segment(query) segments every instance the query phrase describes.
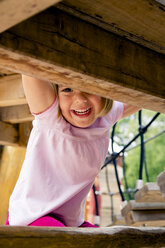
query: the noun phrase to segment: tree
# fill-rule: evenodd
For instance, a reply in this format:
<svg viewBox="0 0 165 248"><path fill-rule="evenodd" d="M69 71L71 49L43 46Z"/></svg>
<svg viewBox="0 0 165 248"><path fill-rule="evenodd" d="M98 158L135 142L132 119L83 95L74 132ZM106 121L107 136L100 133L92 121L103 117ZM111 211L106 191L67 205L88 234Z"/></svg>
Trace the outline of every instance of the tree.
<svg viewBox="0 0 165 248"><path fill-rule="evenodd" d="M165 169L165 158L164 154L165 146L165 115L160 114L157 119L153 122L144 135L144 140L146 140L145 147L145 156L146 160L148 177L150 182L154 182L157 180L157 176ZM140 138L133 142L129 148L125 151L125 155L126 175L129 188L135 189L136 185L136 181L139 177L140 155ZM114 140L122 149L124 145L128 143L138 132L139 125L138 122L138 113L131 116L119 121L116 127ZM149 122L156 113L152 111L146 110L142 110L142 124L145 125ZM145 166L144 165L143 172L143 176L144 184L147 180L145 170Z"/></svg>

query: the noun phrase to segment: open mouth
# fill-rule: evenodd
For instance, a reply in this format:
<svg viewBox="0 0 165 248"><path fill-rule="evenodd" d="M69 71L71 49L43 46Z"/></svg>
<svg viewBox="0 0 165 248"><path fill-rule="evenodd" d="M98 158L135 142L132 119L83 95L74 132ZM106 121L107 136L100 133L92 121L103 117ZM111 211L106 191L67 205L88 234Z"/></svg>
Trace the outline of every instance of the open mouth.
<svg viewBox="0 0 165 248"><path fill-rule="evenodd" d="M92 108L87 108L89 109L77 110L72 110L72 111L76 116L83 117L88 117L86 116L90 115L91 111L92 111Z"/></svg>

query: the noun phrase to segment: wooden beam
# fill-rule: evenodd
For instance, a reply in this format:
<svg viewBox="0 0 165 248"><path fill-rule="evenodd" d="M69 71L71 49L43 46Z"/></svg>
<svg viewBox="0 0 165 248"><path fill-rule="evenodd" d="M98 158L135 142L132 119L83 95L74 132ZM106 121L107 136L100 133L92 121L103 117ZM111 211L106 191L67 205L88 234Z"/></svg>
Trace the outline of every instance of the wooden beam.
<svg viewBox="0 0 165 248"><path fill-rule="evenodd" d="M6 107L0 107L0 117L1 121L11 123L20 123L32 121L34 118L30 112L28 105L27 104L25 105L12 106Z"/></svg>
<svg viewBox="0 0 165 248"><path fill-rule="evenodd" d="M74 15L81 17L81 18L90 22L107 30L129 39L151 49L156 51L160 53L165 53L165 30L164 25L165 19L164 10L165 12L165 7L159 3L155 1L145 0L136 0L132 1L128 0L113 0L109 1L105 0L98 1L92 0L91 1L85 0L64 0L57 6L61 9L63 9Z"/></svg>
<svg viewBox="0 0 165 248"><path fill-rule="evenodd" d="M28 103L27 102L25 98L24 91L23 91L21 75L8 75L10 76L1 77L0 80L0 107L16 105Z"/></svg>
<svg viewBox="0 0 165 248"><path fill-rule="evenodd" d="M0 145L18 145L18 132L15 127L16 126L14 126L10 124L4 123L0 121Z"/></svg>
<svg viewBox="0 0 165 248"><path fill-rule="evenodd" d="M70 247L75 248L85 248L89 247L93 248L95 247L100 248L104 247L105 248L111 247L116 248L125 247L129 247L130 243L134 248L145 247L164 247L165 243L164 237L165 235L165 228L150 228L120 227L92 228L71 228L37 227L14 227L2 226L0 229L0 247L3 248L9 247L16 248L20 247L25 248L45 247L54 248Z"/></svg>
<svg viewBox="0 0 165 248"><path fill-rule="evenodd" d="M84 91L136 105L145 108L165 113L165 86L164 82L165 74L165 56L145 48L79 19L53 7L1 34L0 39L0 64L4 67L17 72L27 74L58 83L66 84Z"/></svg>
<svg viewBox="0 0 165 248"><path fill-rule="evenodd" d="M0 33L9 28L36 14L45 9L58 2L60 1L58 0L46 0L48 1L42 0L27 0L29 1L23 0L14 0L16 1L10 0L6 0L4 1L0 1L0 12L1 22L0 29Z"/></svg>

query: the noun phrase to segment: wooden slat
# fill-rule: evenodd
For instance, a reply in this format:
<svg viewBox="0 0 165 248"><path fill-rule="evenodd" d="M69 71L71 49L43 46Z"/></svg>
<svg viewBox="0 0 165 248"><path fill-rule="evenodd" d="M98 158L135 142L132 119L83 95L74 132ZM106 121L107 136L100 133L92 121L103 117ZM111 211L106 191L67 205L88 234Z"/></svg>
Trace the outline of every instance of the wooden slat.
<svg viewBox="0 0 165 248"><path fill-rule="evenodd" d="M102 27L105 29L125 37L142 45L159 52L165 54L165 30L164 26L165 18L164 12L165 10L165 6L162 5L155 1L145 0L136 0L132 1L128 0L113 0L109 1L105 0L98 1L92 0L91 1L85 0L64 0L58 7L64 9L74 15L81 16L83 19L93 23Z"/></svg>
<svg viewBox="0 0 165 248"><path fill-rule="evenodd" d="M28 103L27 102L25 98L24 91L23 91L21 75L8 75L10 76L1 77L0 80L0 107L16 105Z"/></svg>
<svg viewBox="0 0 165 248"><path fill-rule="evenodd" d="M125 217L125 220L127 224L127 225L136 226L157 226L161 227L162 225L164 228L165 224L165 210L149 210L151 211L145 210L132 210L134 211L130 211Z"/></svg>
<svg viewBox="0 0 165 248"><path fill-rule="evenodd" d="M159 185L161 193L162 193L164 197L165 195L165 171L164 171L158 176L157 180L157 184Z"/></svg>
<svg viewBox="0 0 165 248"><path fill-rule="evenodd" d="M0 121L0 145L18 145L18 132L14 126L10 124L4 123Z"/></svg>
<svg viewBox="0 0 165 248"><path fill-rule="evenodd" d="M18 72L72 86L81 90L129 103L160 112L165 113L165 83L164 85L165 72L164 68L165 62L165 57L162 55L135 44L114 34L105 31L95 26L54 8L50 9L32 18L2 34L0 38L0 63L5 67Z"/></svg>
<svg viewBox="0 0 165 248"><path fill-rule="evenodd" d="M145 210L165 210L165 202L137 202L134 200L130 200L132 201L129 201L125 207L121 210L123 216L126 216L128 213L129 212L133 210L139 210L137 211L142 210L142 211Z"/></svg>
<svg viewBox="0 0 165 248"><path fill-rule="evenodd" d="M1 161L0 172L0 225L5 224L7 218L8 212L8 210L9 198L12 192L19 175L25 155L26 149L22 147L19 147L5 146L3 152Z"/></svg>
<svg viewBox="0 0 165 248"><path fill-rule="evenodd" d="M165 202L140 202L140 203L133 200L132 200L128 202L128 203L121 211L122 215L124 218L127 224L128 225L139 226L143 225L152 226L165 226Z"/></svg>
<svg viewBox="0 0 165 248"><path fill-rule="evenodd" d="M26 147L29 139L30 134L32 127L32 122L25 122L27 123L23 123L19 124L19 140L18 142L20 146L22 146Z"/></svg>
<svg viewBox="0 0 165 248"><path fill-rule="evenodd" d="M41 11L58 2L60 1L58 0L33 0L27 0L29 1L23 0L14 0L16 1L10 0L6 0L4 1L0 1L0 15L1 19L0 26L0 32L2 32L7 29L17 24Z"/></svg>
<svg viewBox="0 0 165 248"><path fill-rule="evenodd" d="M165 210L165 202L137 202L134 200L130 200L132 201L129 201L127 205L122 209L122 215L124 215L128 213L129 211L134 210L158 210L160 209Z"/></svg>
<svg viewBox="0 0 165 248"><path fill-rule="evenodd" d="M156 184L158 183L148 183L142 187L134 196L134 199L138 202L165 202L165 199L162 195L160 191L160 189L158 185Z"/></svg>
<svg viewBox="0 0 165 248"><path fill-rule="evenodd" d="M0 119L4 122L13 123L19 123L32 121L34 118L30 112L28 105L27 104L25 105L12 106L6 107L0 107Z"/></svg>
<svg viewBox="0 0 165 248"><path fill-rule="evenodd" d="M164 247L165 243L165 228L147 228L119 227L99 228L95 229L89 228L62 228L40 227L37 228L33 227L4 227L0 227L0 247L3 248L9 247L16 248L20 247L25 248L43 247L44 248L48 247L51 248L61 248L66 247L71 248L86 248L88 247L93 248L95 247L100 248L104 247L105 248L114 247L112 248L130 247L130 243L134 248L145 247Z"/></svg>

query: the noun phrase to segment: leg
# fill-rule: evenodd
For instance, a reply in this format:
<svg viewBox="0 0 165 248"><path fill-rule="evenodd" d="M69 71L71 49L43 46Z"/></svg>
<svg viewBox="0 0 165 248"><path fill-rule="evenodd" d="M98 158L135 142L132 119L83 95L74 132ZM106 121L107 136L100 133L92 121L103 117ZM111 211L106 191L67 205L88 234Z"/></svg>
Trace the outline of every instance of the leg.
<svg viewBox="0 0 165 248"><path fill-rule="evenodd" d="M36 220L27 226L50 226L61 227L65 227L65 226L62 222L58 220L53 216L52 215L52 214L48 215L47 215L40 218ZM8 215L6 222L5 226L6 225L9 225L9 217Z"/></svg>
<svg viewBox="0 0 165 248"><path fill-rule="evenodd" d="M65 226L62 222L58 220L50 214L51 215L47 215L40 218L36 220L27 226L48 226L61 227L65 227Z"/></svg>

